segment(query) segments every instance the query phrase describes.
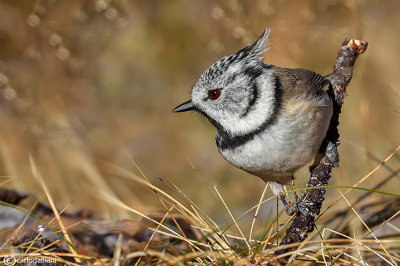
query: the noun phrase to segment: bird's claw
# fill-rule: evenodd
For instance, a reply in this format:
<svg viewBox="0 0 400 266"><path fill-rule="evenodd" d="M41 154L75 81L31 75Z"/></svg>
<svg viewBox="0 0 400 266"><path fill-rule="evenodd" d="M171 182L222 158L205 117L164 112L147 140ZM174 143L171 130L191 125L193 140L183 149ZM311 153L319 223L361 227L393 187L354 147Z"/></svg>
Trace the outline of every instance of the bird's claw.
<svg viewBox="0 0 400 266"><path fill-rule="evenodd" d="M329 159L334 167L337 168L339 165L339 156L336 145L331 142L329 142L327 146L325 154Z"/></svg>
<svg viewBox="0 0 400 266"><path fill-rule="evenodd" d="M290 216L291 216L296 213L298 213L302 214L306 216L310 216L310 212L307 206L304 202L300 201L298 202L296 202L291 205L288 205L286 208L286 213Z"/></svg>

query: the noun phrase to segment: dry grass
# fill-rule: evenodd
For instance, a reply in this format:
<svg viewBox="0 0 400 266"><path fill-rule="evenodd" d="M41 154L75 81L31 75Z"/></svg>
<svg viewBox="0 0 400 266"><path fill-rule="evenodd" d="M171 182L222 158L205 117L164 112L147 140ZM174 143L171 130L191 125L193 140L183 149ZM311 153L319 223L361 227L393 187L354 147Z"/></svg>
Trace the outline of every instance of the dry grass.
<svg viewBox="0 0 400 266"><path fill-rule="evenodd" d="M216 150L213 138L214 130L194 116L171 114L172 107L187 99L191 86L204 69L220 57L233 52L251 41L267 26L271 26L271 49L266 55L265 62L287 67L305 67L323 74L330 72L341 41L347 36L368 40L370 45L367 53L358 62L341 117L341 167L334 171L321 216L317 219L317 227L305 243L300 243L291 258L297 263L374 264L378 261L399 265L399 209L395 209L399 186L400 156L398 152L400 125L400 84L399 47L400 5L398 1L250 1L203 1L199 2L173 1L37 0L33 1L3 0L0 5L0 186L38 194L39 203L35 199L17 208L27 213L41 202L48 202L54 212L53 218L36 220L28 214L18 230L0 232L0 256L5 257L14 249L10 242L31 220L60 235L39 248L33 245L44 238L38 233L36 240L20 244L27 252L20 256L54 258L61 263L68 257L74 259L68 262L78 264L80 260L96 265L125 263L208 264L214 262L239 265L277 260L273 254L290 218L276 207L276 201L261 180L237 170L222 159ZM142 217L149 220L152 230L147 241L134 245L127 244L122 237L117 240L114 255L102 256L91 250L81 250L65 244L84 222L67 220L62 212L89 209L113 228L122 220L136 221ZM181 228L180 217L184 217L201 237L190 239L185 228ZM295 190L289 190L290 194L303 188L307 174L306 168L298 174ZM175 244L157 242L161 234L178 240L186 245L183 250ZM56 251L59 246L65 247L68 252ZM153 212L161 213L159 219L152 217ZM34 172L29 157L34 159Z"/></svg>
<svg viewBox="0 0 400 266"><path fill-rule="evenodd" d="M295 262L299 264L306 262L332 264L332 263L361 265L382 262L392 265L397 265L400 261L400 230L396 225L388 226L400 213L398 210L390 210L393 214L387 220L382 216L379 224L371 225L371 221L362 218L358 210L363 208L359 202L351 203L338 186L337 188L343 201L347 204L351 211L344 215L346 219L351 220L352 215L358 219L359 223L353 221L346 223L347 227L352 234L346 233L336 223L343 208L338 207L338 200L330 204L331 210L323 213L319 218L318 228L310 236L307 241L284 246L275 245L291 218L283 214L284 225L278 224L278 232L272 233L275 226L273 222L268 226L269 231L267 236L261 233L254 238L245 238L239 223L244 214L235 218L221 195L216 189L217 194L220 198L233 222L222 226L204 214L203 210L177 189L167 192L154 185L144 176L140 177L118 166L110 165L110 169L117 175L148 187L160 201L166 211L160 222L144 214L122 201L113 194L109 194L105 191L100 197L102 201L141 216L151 222L153 233L142 250L123 241L121 232L115 247L114 256L108 259L100 254L88 256L78 254L70 239L68 231L79 224L72 225L68 229L64 224L56 208L53 209L60 231L51 228L50 224L54 219L47 224L39 220L44 225L64 237L39 248L32 246L34 242L47 237L41 236L40 231L33 240L15 245L10 241L14 236L5 241L2 250L3 258L11 254L16 257L31 258L52 259L65 264L65 258L72 257L76 263L103 264L123 265L132 263L136 265L161 263L170 265L185 264L197 264L201 265L216 264L233 264L237 265L258 264L265 262L276 264L283 261L289 255L289 262ZM167 249L150 243L154 240L155 233L167 236L186 244L186 248L182 249L178 245L170 243ZM190 239L174 217L178 215L186 218L190 225L195 228L201 237ZM58 245L63 240L70 245L71 253L51 251L52 246ZM257 213L261 207L275 198L263 200L264 196L263 192L258 204L245 212ZM296 251L277 256L273 252L290 247L296 247ZM173 230L163 222L169 215L179 230ZM47 190L42 178L32 162L32 169L45 191ZM378 171L394 156L393 152L373 171ZM366 193L387 194L378 190L367 189ZM390 237L386 240L387 233L378 232L383 228L390 232ZM368 174L358 180L357 185L372 175ZM330 212L336 213L337 219L332 219L328 216ZM231 233L230 227L236 227L238 234ZM400 194L391 194L391 198L400 199ZM27 250L21 254L14 254L14 250ZM52 197L47 195L52 208L54 203ZM81 251L88 253L88 249L81 247ZM356 232L362 233L363 237L357 237ZM170 195L175 192L179 195L174 197ZM330 191L335 187L326 187ZM359 189L356 185L353 190ZM25 225L26 219L21 225Z"/></svg>

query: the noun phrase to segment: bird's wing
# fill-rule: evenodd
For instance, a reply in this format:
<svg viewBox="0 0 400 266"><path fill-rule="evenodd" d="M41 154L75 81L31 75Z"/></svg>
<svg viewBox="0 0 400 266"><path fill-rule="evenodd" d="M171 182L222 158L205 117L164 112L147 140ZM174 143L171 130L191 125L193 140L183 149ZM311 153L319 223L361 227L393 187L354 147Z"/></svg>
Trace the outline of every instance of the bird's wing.
<svg viewBox="0 0 400 266"><path fill-rule="evenodd" d="M290 95L294 96L299 95L311 95L320 94L324 87L330 83L329 79L321 75L309 70L303 69L290 69L284 68L274 67L274 76L279 78L283 86L283 90L288 96Z"/></svg>
<svg viewBox="0 0 400 266"><path fill-rule="evenodd" d="M293 72L295 76L296 82L296 91L303 90L304 90L308 93L316 94L320 93L322 89L330 83L328 79L321 75L309 70L303 69L292 69Z"/></svg>
<svg viewBox="0 0 400 266"><path fill-rule="evenodd" d="M314 86L317 90L321 90L326 86L330 84L330 80L323 76L314 72L310 71L309 71L311 76L310 83L311 81L311 86Z"/></svg>

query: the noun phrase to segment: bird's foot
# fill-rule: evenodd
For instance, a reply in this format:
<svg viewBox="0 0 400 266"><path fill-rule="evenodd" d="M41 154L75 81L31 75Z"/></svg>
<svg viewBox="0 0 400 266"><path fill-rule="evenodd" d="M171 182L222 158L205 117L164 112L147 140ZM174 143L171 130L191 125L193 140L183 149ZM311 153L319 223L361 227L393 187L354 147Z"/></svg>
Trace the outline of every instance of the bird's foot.
<svg viewBox="0 0 400 266"><path fill-rule="evenodd" d="M327 146L325 154L329 159L334 167L337 168L339 165L339 155L337 150L337 146L331 142L329 142Z"/></svg>
<svg viewBox="0 0 400 266"><path fill-rule="evenodd" d="M299 213L304 215L306 216L310 216L311 214L308 208L307 204L301 201L297 202L296 202L291 205L287 205L286 208L286 213L290 216L294 215L295 213Z"/></svg>
<svg viewBox="0 0 400 266"><path fill-rule="evenodd" d="M300 213L306 216L311 216L310 210L309 209L306 203L301 201L294 203L294 208L296 211L296 213Z"/></svg>
<svg viewBox="0 0 400 266"><path fill-rule="evenodd" d="M287 215L291 216L295 214L296 213L301 213L305 215L310 215L310 212L306 203L301 201L299 201L294 203L288 202L286 197L285 194L281 194L279 197L285 208Z"/></svg>

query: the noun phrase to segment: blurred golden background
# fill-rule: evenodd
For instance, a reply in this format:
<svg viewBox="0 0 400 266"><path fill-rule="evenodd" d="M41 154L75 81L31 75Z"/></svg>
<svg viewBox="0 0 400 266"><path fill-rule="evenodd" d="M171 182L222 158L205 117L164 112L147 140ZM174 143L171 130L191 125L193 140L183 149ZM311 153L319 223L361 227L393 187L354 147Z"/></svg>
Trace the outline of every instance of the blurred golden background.
<svg viewBox="0 0 400 266"><path fill-rule="evenodd" d="M223 160L215 146L215 129L197 115L171 113L173 107L188 99L191 87L205 69L223 56L233 53L255 40L266 27L271 27L270 50L265 56L266 63L293 68L307 68L322 74L330 74L342 41L349 36L369 41L368 51L357 61L353 80L350 84L341 119L340 168L335 170L330 185L352 185L371 170L400 144L400 2L396 0L306 1L273 0L269 1L196 1L58 0L2 0L0 5L0 174L5 186L37 194L46 201L41 185L33 178L29 157L35 161L59 208L88 209L105 218L118 218L129 217L128 213L103 201L100 190L106 190L116 195L130 206L147 213L163 209L156 197L145 187L110 172L109 164L117 164L139 175L128 156L133 157L152 182L173 194L157 177L162 178L175 184L203 210L218 221L224 221L224 210L212 187L216 186L236 217L257 203L265 184L259 179L235 168ZM400 167L400 156L396 155L389 163L361 186L371 188ZM398 175L380 189L389 192L399 192L400 180ZM260 225L275 212L275 202L262 208ZM297 174L296 187L303 187L308 177L307 168ZM336 189L329 189L326 197L331 200L339 195ZM349 199L355 199L360 193L356 191L348 195Z"/></svg>

